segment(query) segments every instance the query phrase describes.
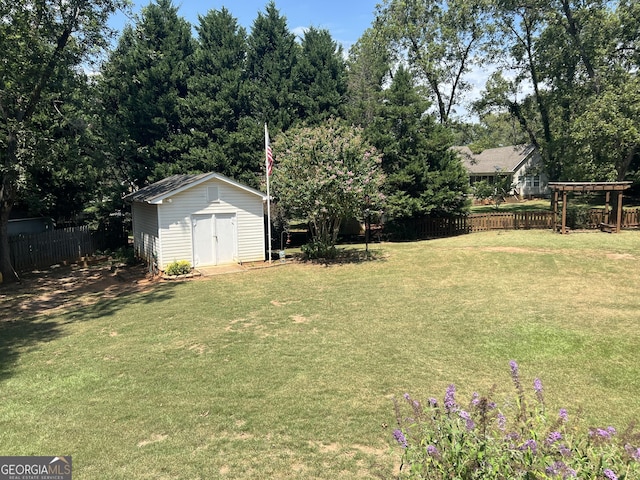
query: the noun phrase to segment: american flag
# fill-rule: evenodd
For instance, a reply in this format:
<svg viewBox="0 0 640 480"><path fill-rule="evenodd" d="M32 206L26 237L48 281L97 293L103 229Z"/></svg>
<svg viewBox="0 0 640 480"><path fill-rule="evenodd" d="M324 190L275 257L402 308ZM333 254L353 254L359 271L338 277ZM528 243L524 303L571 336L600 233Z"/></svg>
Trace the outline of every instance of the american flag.
<svg viewBox="0 0 640 480"><path fill-rule="evenodd" d="M266 160L266 168L267 176L270 176L272 172L273 162L273 155L270 143L269 135L268 133L267 126L265 123L265 138Z"/></svg>

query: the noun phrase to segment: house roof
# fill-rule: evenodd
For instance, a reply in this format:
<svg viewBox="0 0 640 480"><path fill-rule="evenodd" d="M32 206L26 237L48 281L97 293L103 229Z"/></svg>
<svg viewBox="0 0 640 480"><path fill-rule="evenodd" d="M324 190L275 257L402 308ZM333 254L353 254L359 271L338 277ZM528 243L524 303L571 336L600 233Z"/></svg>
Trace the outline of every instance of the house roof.
<svg viewBox="0 0 640 480"><path fill-rule="evenodd" d="M229 178L223 175L211 172L209 173L185 175L177 174L166 178L138 190L125 196L123 200L131 202L139 202L153 204L162 204L164 200L183 191L196 186L207 181L214 179L241 189L251 194L261 197L264 202L267 199L266 194Z"/></svg>
<svg viewBox="0 0 640 480"><path fill-rule="evenodd" d="M535 150L534 145L517 145L483 150L480 154L475 154L466 146L451 147L458 152L463 162L469 173L476 174L495 174L496 172L513 173L517 171L523 162L527 160Z"/></svg>

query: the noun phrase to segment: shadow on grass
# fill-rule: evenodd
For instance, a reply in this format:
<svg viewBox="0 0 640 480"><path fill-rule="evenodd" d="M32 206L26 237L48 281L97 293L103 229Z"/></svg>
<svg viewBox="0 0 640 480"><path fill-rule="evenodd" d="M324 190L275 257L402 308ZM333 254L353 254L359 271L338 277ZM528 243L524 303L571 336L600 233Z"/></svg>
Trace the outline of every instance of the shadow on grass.
<svg viewBox="0 0 640 480"><path fill-rule="evenodd" d="M49 315L28 313L24 315L15 315L11 318L0 319L0 381L10 377L13 372L21 354L30 349L35 348L40 344L55 340L65 335L65 326L73 323L89 321L106 317L114 314L119 310L133 303L151 304L172 298L176 284L155 284L149 289L142 292L134 288L121 290L113 297L102 297L96 302L85 306L73 304L63 310Z"/></svg>
<svg viewBox="0 0 640 480"><path fill-rule="evenodd" d="M303 254L297 254L296 259L300 261L315 264L319 264L327 266L332 265L357 264L375 261L385 261L386 258L381 251L370 248L367 252L365 249L357 248L338 248L336 257L330 258L306 259Z"/></svg>

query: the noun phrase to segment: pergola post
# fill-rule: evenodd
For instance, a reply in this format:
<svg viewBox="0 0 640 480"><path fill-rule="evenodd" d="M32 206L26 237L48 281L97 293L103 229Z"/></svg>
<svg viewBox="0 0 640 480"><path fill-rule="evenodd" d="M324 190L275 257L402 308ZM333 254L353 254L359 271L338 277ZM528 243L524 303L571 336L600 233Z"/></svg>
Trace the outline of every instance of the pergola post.
<svg viewBox="0 0 640 480"><path fill-rule="evenodd" d="M616 233L619 233L621 229L622 217L622 212L623 192L619 190L618 195L617 214Z"/></svg>
<svg viewBox="0 0 640 480"><path fill-rule="evenodd" d="M567 233L566 230L567 208L567 192L563 190L562 203L563 203L562 208L562 227L561 233L563 234Z"/></svg>
<svg viewBox="0 0 640 480"><path fill-rule="evenodd" d="M557 229L558 223L557 219L558 217L558 197L559 195L557 190L554 191L553 204L553 210L554 216L553 227L554 233Z"/></svg>

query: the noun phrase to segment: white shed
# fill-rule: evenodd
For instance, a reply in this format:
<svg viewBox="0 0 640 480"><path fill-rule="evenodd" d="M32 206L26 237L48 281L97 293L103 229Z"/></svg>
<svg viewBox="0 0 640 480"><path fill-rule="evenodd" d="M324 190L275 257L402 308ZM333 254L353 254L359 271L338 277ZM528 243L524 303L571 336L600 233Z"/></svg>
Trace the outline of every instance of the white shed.
<svg viewBox="0 0 640 480"><path fill-rule="evenodd" d="M134 245L135 254L149 263L155 262L160 270L164 270L171 262L187 259L194 267L265 260L265 238L264 203L267 197L261 192L217 173L207 173L195 175L174 175L125 196L125 200L131 202Z"/></svg>

